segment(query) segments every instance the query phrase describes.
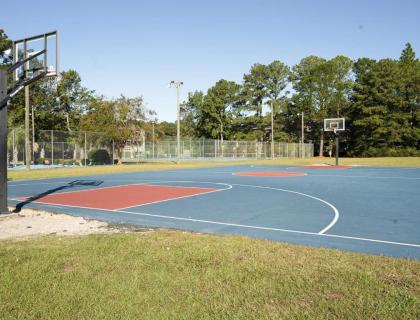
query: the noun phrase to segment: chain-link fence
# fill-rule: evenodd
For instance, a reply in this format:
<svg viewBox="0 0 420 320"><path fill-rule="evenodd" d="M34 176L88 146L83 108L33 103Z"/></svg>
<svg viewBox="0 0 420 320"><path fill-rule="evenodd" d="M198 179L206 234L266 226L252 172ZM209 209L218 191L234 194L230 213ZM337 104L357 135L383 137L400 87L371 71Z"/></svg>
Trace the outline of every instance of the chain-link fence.
<svg viewBox="0 0 420 320"><path fill-rule="evenodd" d="M35 139L30 141L31 158L33 164L56 165L60 164L67 165L113 164L118 158L118 152L113 141L108 139L105 134L98 132L42 130L36 132ZM240 141L226 141L203 139L195 139L183 138L180 142L180 149L179 156L180 160L237 160L283 158L295 158L312 157L314 153L313 143L295 143L275 142L272 150L270 142ZM143 137L142 141L128 141L122 151L121 158L122 162L139 162L147 160L178 160L178 146L176 137L161 141L146 141ZM23 164L25 160L25 146L24 129L9 129L8 142L8 159L11 164Z"/></svg>
<svg viewBox="0 0 420 320"><path fill-rule="evenodd" d="M16 164L25 162L24 161L25 155L25 141L24 130L21 128L17 128L15 129L9 130L8 134L7 151L7 155L8 163Z"/></svg>
<svg viewBox="0 0 420 320"><path fill-rule="evenodd" d="M179 156L180 160L235 160L285 158L313 157L314 151L313 144L307 143L294 143L274 142L274 147L272 151L270 142L226 141L203 139L182 139L180 142L180 152ZM169 140L167 141L127 143L124 149L122 157L123 162L138 162L144 160L163 160L165 159L174 160L178 159L177 148L177 141Z"/></svg>
<svg viewBox="0 0 420 320"><path fill-rule="evenodd" d="M47 130L41 130L36 133L35 138L30 141L30 150L32 163L37 164L54 165L58 164L69 165L83 165L92 164L92 152L99 150L104 150L108 153L109 163L111 163L113 153L113 143L107 139L104 133L96 132L67 131ZM25 142L24 129L9 129L8 140L8 155L9 163L16 165L25 162Z"/></svg>

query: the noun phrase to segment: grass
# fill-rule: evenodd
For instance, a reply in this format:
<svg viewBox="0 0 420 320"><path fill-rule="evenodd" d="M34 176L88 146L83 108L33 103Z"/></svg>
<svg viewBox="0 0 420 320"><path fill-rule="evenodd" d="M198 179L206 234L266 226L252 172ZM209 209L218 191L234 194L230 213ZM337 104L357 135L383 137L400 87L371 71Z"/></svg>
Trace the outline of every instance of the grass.
<svg viewBox="0 0 420 320"><path fill-rule="evenodd" d="M184 162L177 164L172 162L156 163L135 164L129 165L101 166L89 167L67 168L42 169L34 170L9 170L8 175L11 180L33 179L59 177L79 176L130 172L160 170L167 170L184 169L204 167L223 166L246 164L279 165L301 165L319 163L335 164L335 158L308 158L306 159L292 159L270 160L239 161L217 162L210 161ZM340 159L340 164L378 166L420 166L420 157L403 157L395 158L389 157L387 158L344 158Z"/></svg>
<svg viewBox="0 0 420 320"><path fill-rule="evenodd" d="M0 241L0 314L2 319L291 319L420 319L420 262L376 256L343 252L337 250L313 248L231 236L217 236L176 231L159 230L151 232L73 237L50 236L23 241Z"/></svg>

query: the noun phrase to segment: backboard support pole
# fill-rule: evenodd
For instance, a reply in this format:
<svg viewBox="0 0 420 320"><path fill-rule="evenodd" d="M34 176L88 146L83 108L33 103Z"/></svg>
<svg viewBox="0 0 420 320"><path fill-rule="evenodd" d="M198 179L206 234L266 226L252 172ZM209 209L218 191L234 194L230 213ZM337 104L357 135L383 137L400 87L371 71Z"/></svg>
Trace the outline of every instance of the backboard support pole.
<svg viewBox="0 0 420 320"><path fill-rule="evenodd" d="M30 166L31 160L31 149L29 137L29 114L30 110L29 103L29 90L28 86L41 78L58 75L58 31L48 33L19 40L13 42L12 50L13 54L13 63L7 70L0 70L0 214L9 213L7 202L7 171L8 165L7 142L8 135L7 122L7 109L8 101L22 89L25 88L25 130L25 159L27 166ZM56 43L55 67L50 68L47 64L47 37L55 37ZM42 39L43 46L44 48L38 51L28 47L28 43ZM30 70L30 62L35 64L39 62L43 61L43 68L34 68ZM13 84L11 88L8 88L8 84L7 77L8 73L13 74ZM21 56L19 49L23 44L23 52ZM43 60L37 60L43 53L44 55ZM20 68L24 70L19 74Z"/></svg>
<svg viewBox="0 0 420 320"><path fill-rule="evenodd" d="M24 91L25 89L25 157L26 167L29 171L30 168L31 162L31 157L30 136L30 98L29 85L24 87Z"/></svg>
<svg viewBox="0 0 420 320"><path fill-rule="evenodd" d="M7 101L5 104L0 106L0 214L5 214L9 213L7 202L7 168L8 164L7 153ZM0 70L0 102L7 97L7 70Z"/></svg>
<svg viewBox="0 0 420 320"><path fill-rule="evenodd" d="M339 164L339 135L337 131L336 136L336 151L335 153L336 163L335 163L337 167Z"/></svg>

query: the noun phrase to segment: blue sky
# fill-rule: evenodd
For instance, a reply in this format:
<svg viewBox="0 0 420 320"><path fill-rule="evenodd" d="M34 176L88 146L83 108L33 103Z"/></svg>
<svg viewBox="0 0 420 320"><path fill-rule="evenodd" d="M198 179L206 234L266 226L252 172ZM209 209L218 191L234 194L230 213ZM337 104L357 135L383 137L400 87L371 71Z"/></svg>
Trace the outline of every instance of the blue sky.
<svg viewBox="0 0 420 320"><path fill-rule="evenodd" d="M168 81L179 79L185 83L181 92L181 98L185 99L189 91L206 90L221 78L239 82L254 63L270 63L274 58L292 66L305 57L312 54L327 58L342 54L354 59L360 57L383 58L387 57L398 58L405 43L409 41L420 55L420 1L355 0L283 1L256 0L168 1L157 0L141 1L38 0L2 1L0 15L0 26L12 40L57 29L61 36L61 69L75 69L81 74L83 85L110 98L123 94L129 96L142 95L148 107L157 111L159 120L175 121L175 90L167 87Z"/></svg>

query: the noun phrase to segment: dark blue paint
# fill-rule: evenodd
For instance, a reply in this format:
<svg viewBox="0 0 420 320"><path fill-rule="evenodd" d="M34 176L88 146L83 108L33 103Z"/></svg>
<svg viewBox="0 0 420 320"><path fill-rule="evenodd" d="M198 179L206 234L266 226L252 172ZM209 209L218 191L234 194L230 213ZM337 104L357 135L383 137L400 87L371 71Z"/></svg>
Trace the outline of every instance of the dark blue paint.
<svg viewBox="0 0 420 320"><path fill-rule="evenodd" d="M331 222L334 216L333 210L321 202L302 196L282 191L241 186L235 184L264 186L295 191L317 197L329 202L340 211L340 219L326 234L365 238L420 245L420 168L398 168L360 167L344 170L320 169L306 169L298 167L272 166L237 166L132 173L24 181L9 182L9 198L34 196L46 192L74 191L136 183L143 183L220 188L227 188L216 183L233 184L233 189L187 198L125 209L134 213L141 213L272 228L287 229L315 233L303 234L265 230L147 216L121 212L53 206L30 203L26 206L118 223L138 224L153 227L165 227L223 234L236 234L278 241L400 257L420 259L420 247L414 247L349 239L334 238L316 234ZM233 176L232 172L240 171L294 171L305 172L309 175L302 177L245 177ZM11 200L14 205L18 202Z"/></svg>

